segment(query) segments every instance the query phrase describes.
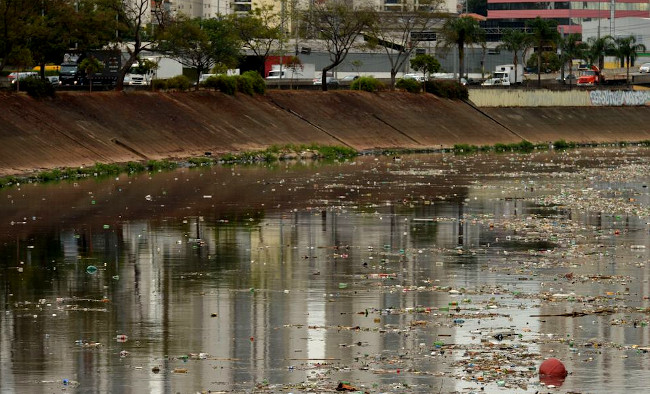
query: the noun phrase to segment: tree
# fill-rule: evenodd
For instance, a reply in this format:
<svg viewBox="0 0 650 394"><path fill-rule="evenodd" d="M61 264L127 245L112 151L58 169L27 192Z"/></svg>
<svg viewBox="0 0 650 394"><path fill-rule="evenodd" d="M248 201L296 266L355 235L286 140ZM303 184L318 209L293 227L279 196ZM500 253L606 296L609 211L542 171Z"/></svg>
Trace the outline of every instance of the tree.
<svg viewBox="0 0 650 394"><path fill-rule="evenodd" d="M317 32L320 38L324 40L330 59L330 64L323 68L321 77L322 81L322 90L327 92L327 73L344 61L351 48L355 45L357 39L361 34L362 30L372 25L376 19L376 13L370 8L355 8L351 2L340 0L331 0L326 2L315 3L312 8L306 15L306 22L310 24L312 31Z"/></svg>
<svg viewBox="0 0 650 394"><path fill-rule="evenodd" d="M188 19L181 16L167 27L157 49L189 68L196 69L196 89L199 89L199 79L201 74L211 69L218 64L229 66L235 63L239 54L239 40L228 18L215 18L203 20L199 19Z"/></svg>
<svg viewBox="0 0 650 394"><path fill-rule="evenodd" d="M435 39L433 31L434 24L442 18L437 11L441 2L437 0L421 0L417 3L412 0L398 0L401 5L399 10L379 14L377 22L370 27L368 35L372 45L382 47L388 58L390 65L391 89L394 89L396 76L421 42L429 41Z"/></svg>
<svg viewBox="0 0 650 394"><path fill-rule="evenodd" d="M419 54L412 58L410 62L411 68L416 71L421 71L425 76L425 81L429 80L431 72L432 73L438 72L441 68L440 64L436 58L430 55L423 54Z"/></svg>
<svg viewBox="0 0 650 394"><path fill-rule="evenodd" d="M222 69L232 68L238 64L241 54L241 42L232 24L229 20L211 18L201 22L202 27L207 33L210 43L210 50L217 66Z"/></svg>
<svg viewBox="0 0 650 394"><path fill-rule="evenodd" d="M607 54L613 54L615 50L615 39L611 36L607 35L602 37L591 37L587 40L588 48L588 58L592 64L597 61L598 67L601 71L604 67L604 59Z"/></svg>
<svg viewBox="0 0 650 394"><path fill-rule="evenodd" d="M282 30L284 23L284 15L274 13L273 6L264 6L260 8L256 8L244 16L236 15L231 15L230 19L233 26L238 35L244 49L250 50L260 60L262 68L273 48L276 48L284 39L284 35Z"/></svg>
<svg viewBox="0 0 650 394"><path fill-rule="evenodd" d="M74 3L75 10L72 16L75 22L64 27L70 30L71 34L68 45L69 48L74 48L78 51L83 52L90 50L103 48L112 43L114 43L120 34L125 36L124 26L117 21L119 15L116 9L119 5L115 4L117 0L76 0Z"/></svg>
<svg viewBox="0 0 650 394"><path fill-rule="evenodd" d="M147 74L159 68L159 64L156 61L148 59L144 58L146 59L138 59L137 64L135 71L136 74Z"/></svg>
<svg viewBox="0 0 650 394"><path fill-rule="evenodd" d="M86 75L86 76L89 81L89 91L92 92L93 76L96 73L102 70L103 66L99 60L93 56L90 56L81 61L79 65L79 70L83 71Z"/></svg>
<svg viewBox="0 0 650 394"><path fill-rule="evenodd" d="M16 66L19 72L25 68L33 63L31 52L27 48L20 46L14 46L11 52L7 55L7 59L15 66ZM16 77L16 87L17 91L20 91L20 78Z"/></svg>
<svg viewBox="0 0 650 394"><path fill-rule="evenodd" d="M351 61L350 64L355 70L358 77L360 74L360 69L363 65L363 61L359 60L353 60L355 61Z"/></svg>
<svg viewBox="0 0 650 394"><path fill-rule="evenodd" d="M542 57L547 47L554 48L560 33L557 30L557 21L548 19L543 19L539 16L534 19L527 21L526 25L532 32L532 37L531 39L534 44L536 49L537 61L538 87L541 87Z"/></svg>
<svg viewBox="0 0 650 394"><path fill-rule="evenodd" d="M509 29L504 32L501 39L502 43L497 46L497 49L509 51L513 53L513 60L515 75L515 81L518 81L517 66L519 63L519 52L522 52L522 61L525 57L525 53L532 44L531 36L520 30Z"/></svg>
<svg viewBox="0 0 650 394"><path fill-rule="evenodd" d="M626 81L629 85L629 70L631 65L633 65L637 57L637 52L643 52L646 50L646 46L641 43L636 44L636 38L633 36L626 37L620 37L615 39L616 49L616 53L617 57L621 60L621 65L625 64L626 70Z"/></svg>
<svg viewBox="0 0 650 394"><path fill-rule="evenodd" d="M137 66L132 66L131 73L134 74L144 75L146 83L150 84L153 90L154 85L152 82L155 69L156 71L159 67L159 61L161 60L156 61L149 59L146 58L142 59L137 59Z"/></svg>
<svg viewBox="0 0 650 394"><path fill-rule="evenodd" d="M41 76L44 77L44 64L49 63L59 63L63 60L64 54L72 48L82 51L101 48L115 39L116 15L113 5L122 0L0 0L0 71L11 61L9 54L17 48L27 49L34 62L41 66Z"/></svg>
<svg viewBox="0 0 650 394"><path fill-rule="evenodd" d="M45 64L50 63L61 63L66 52L71 48L73 42L79 41L82 37L75 37L78 30L77 26L78 22L88 16L76 14L73 2L65 0L43 0L35 3L39 9L32 13L27 31L24 32L29 38L28 45L35 63L39 65L41 78L45 78ZM94 30L101 30L99 27Z"/></svg>
<svg viewBox="0 0 650 394"><path fill-rule="evenodd" d="M458 74L458 82L460 83L464 73L464 55L465 45L481 44L485 43L485 31L479 25L477 20L469 16L463 16L461 17L448 19L444 24L440 32L443 39L442 45L444 49L448 49L454 45L458 50L459 63Z"/></svg>
<svg viewBox="0 0 650 394"><path fill-rule="evenodd" d="M0 72L10 61L10 54L19 49L21 50L27 48L27 36L23 33L29 29L29 24L30 16L34 15L33 1L25 0L0 0Z"/></svg>
<svg viewBox="0 0 650 394"><path fill-rule="evenodd" d="M290 56L285 62L286 67L287 69L292 71L291 75L290 84L290 89L293 89L293 81L294 77L298 72L302 72L304 69L302 62L299 57L295 56Z"/></svg>
<svg viewBox="0 0 650 394"><path fill-rule="evenodd" d="M97 0L99 6L103 7L108 12L113 12L116 18L115 31L116 36L113 41L116 45L124 44L127 54L125 62L120 68L116 85L116 90L123 90L124 78L143 51L150 50L156 46L166 26L171 20L171 15L165 8L163 0Z"/></svg>
<svg viewBox="0 0 650 394"><path fill-rule="evenodd" d="M561 56L560 60L562 63L562 69L561 78L564 82L564 68L567 63L569 66L569 75L572 75L573 59L583 59L587 46L586 44L580 41L580 34L570 34L565 37L560 37L558 43L561 50ZM571 87L572 79L569 79L569 84Z"/></svg>

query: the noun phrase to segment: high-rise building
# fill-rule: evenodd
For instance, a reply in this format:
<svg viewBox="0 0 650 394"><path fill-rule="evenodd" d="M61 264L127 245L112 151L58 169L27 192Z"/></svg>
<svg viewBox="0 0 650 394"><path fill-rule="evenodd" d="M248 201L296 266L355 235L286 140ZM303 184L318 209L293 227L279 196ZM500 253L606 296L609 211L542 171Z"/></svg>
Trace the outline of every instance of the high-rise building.
<svg viewBox="0 0 650 394"><path fill-rule="evenodd" d="M546 19L552 19L557 21L559 31L565 34L582 32L581 22L585 21L613 19L619 18L634 17L646 18L650 17L649 0L592 0L570 1L545 1L523 0L487 0L487 7L488 11L486 27L494 29L513 28L524 28L526 21L539 17Z"/></svg>
<svg viewBox="0 0 650 394"><path fill-rule="evenodd" d="M441 11L455 13L457 9L458 0L443 0L439 2L435 0L373 0L372 3L375 3L379 11L402 11L406 7L412 7L414 6L424 8L431 7L432 5L437 9Z"/></svg>
<svg viewBox="0 0 650 394"><path fill-rule="evenodd" d="M236 4L237 8L241 8L243 3L248 4L248 10L250 10L251 0L169 0L171 10L176 13L182 13L187 16L193 18L210 18L231 13Z"/></svg>
<svg viewBox="0 0 650 394"><path fill-rule="evenodd" d="M246 13L257 7L271 6L278 10L282 7L282 0L166 0L170 7L175 12L179 12L193 18L199 17L204 18L208 18L233 13ZM419 7L427 7L431 5L432 0L351 0L358 4L366 4L380 11L398 11L403 9L407 5L411 8L413 4ZM457 9L458 0L441 0L436 6L441 11L455 13ZM324 0L297 0L297 6L304 8L308 8L310 4ZM285 6L290 7L290 3L294 0L285 0Z"/></svg>

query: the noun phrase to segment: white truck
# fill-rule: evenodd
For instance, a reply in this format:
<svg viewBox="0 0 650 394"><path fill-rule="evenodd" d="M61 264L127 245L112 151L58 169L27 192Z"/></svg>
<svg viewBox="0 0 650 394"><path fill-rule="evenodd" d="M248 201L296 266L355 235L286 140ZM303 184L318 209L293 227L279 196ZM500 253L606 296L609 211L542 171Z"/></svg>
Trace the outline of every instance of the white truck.
<svg viewBox="0 0 650 394"><path fill-rule="evenodd" d="M315 64L302 64L297 66L293 66L274 64L269 72L266 78L268 80L276 80L280 79L293 80L312 80L315 76Z"/></svg>
<svg viewBox="0 0 650 394"><path fill-rule="evenodd" d="M151 61L157 64L157 68L148 71L142 70L139 64L140 63L132 65L130 72L125 75L124 82L125 85L136 86L141 86L150 85L153 79L166 79L183 74L183 67L181 63L173 59L161 56L148 56L143 58Z"/></svg>
<svg viewBox="0 0 650 394"><path fill-rule="evenodd" d="M506 64L504 65L497 65L493 74L492 77L485 81L482 85L491 86L506 86L518 84L521 84L523 80L523 65L519 64L515 67L515 64Z"/></svg>

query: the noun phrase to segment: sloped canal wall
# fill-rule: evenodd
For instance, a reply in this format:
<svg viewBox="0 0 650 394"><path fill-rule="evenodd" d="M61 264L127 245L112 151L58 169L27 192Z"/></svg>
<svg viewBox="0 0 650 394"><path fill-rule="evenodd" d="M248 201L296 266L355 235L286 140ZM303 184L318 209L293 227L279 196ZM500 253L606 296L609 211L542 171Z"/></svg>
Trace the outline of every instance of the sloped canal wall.
<svg viewBox="0 0 650 394"><path fill-rule="evenodd" d="M395 92L370 93L349 91L313 92L273 91L264 96L226 95L216 92L201 91L184 93L122 92L105 92L97 93L61 92L53 99L39 101L22 94L0 95L0 175L16 174L59 167L75 167L103 163L189 157L261 149L274 145L297 144L340 145L360 150L393 148L434 149L461 144L490 145L498 143L515 143L525 139L534 143L561 140L580 142L610 142L650 140L650 111L646 106L626 107L479 107L469 103L438 98L432 95Z"/></svg>

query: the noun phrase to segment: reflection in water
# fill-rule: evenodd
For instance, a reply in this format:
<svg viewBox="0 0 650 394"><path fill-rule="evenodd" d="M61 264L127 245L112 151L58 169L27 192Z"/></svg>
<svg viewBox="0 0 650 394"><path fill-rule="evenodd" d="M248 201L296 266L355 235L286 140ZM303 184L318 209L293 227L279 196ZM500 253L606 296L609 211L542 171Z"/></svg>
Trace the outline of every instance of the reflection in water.
<svg viewBox="0 0 650 394"><path fill-rule="evenodd" d="M613 344L647 346L645 316L624 308L648 307L646 249L629 245L647 245L647 225L633 213L587 212L539 204L539 200L556 187L546 165L562 163L563 171L579 171L570 155L549 153L531 156L482 156L414 155L398 163L366 156L352 163L272 168L212 168L66 184L28 185L2 191L0 234L2 261L0 376L3 389L19 392L57 390L71 385L84 392L145 392L246 391L260 387L270 390L332 390L342 380L367 391L449 392L476 389L499 390L500 380L511 389L534 392L540 389L535 371L538 361L552 354L562 357L571 373L562 389L595 392L616 387L643 387L634 373L646 369L646 359ZM636 323L612 325L613 313L568 318L553 315L586 307L615 308ZM624 188L626 195L647 205L647 191ZM584 177L565 181L567 191L583 188ZM597 165L608 152L594 151L588 165ZM616 189L617 183L599 183L590 187ZM625 160L644 160L640 153Z"/></svg>

